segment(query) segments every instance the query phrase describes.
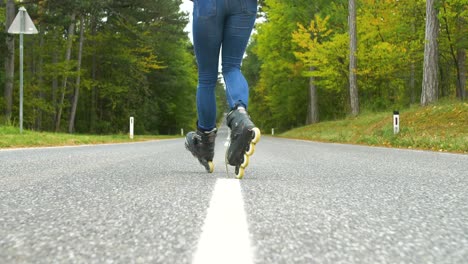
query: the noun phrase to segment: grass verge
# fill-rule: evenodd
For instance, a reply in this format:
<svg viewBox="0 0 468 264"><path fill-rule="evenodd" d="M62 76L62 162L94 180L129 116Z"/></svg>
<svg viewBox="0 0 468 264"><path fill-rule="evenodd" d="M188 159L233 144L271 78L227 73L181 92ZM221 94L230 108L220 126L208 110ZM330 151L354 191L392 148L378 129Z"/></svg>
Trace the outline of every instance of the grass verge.
<svg viewBox="0 0 468 264"><path fill-rule="evenodd" d="M400 111L400 134L394 135L393 131L393 112L377 113L367 113L354 118L348 118L344 120L324 122L291 130L279 136L283 137L328 142L344 143L403 148L462 153L468 153L468 103L461 102L445 101L437 104L425 107L414 107Z"/></svg>
<svg viewBox="0 0 468 264"><path fill-rule="evenodd" d="M135 135L133 140L127 135L122 134L120 135L92 135L70 134L59 133L39 132L23 130L23 134L19 134L19 128L10 126L0 126L0 149L7 148L43 147L52 146L62 146L79 145L94 144L117 143L124 143L172 138L176 138L176 136L141 136Z"/></svg>

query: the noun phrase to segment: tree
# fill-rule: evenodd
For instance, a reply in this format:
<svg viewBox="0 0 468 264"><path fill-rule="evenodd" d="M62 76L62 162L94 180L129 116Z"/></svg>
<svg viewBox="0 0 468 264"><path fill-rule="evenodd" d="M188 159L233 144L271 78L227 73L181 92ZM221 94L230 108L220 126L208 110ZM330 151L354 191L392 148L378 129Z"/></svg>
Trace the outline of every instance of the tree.
<svg viewBox="0 0 468 264"><path fill-rule="evenodd" d="M266 0L264 10L266 15L267 23L258 25L257 47L255 52L262 64L258 84L252 88L254 96L249 107L250 113L260 127L270 128L275 127L278 131L302 124L307 120L309 79L305 79L301 74L300 64L292 52L295 48L292 39L292 32L297 28L297 23L308 24L316 10L316 3L312 4L308 1L289 1Z"/></svg>
<svg viewBox="0 0 468 264"><path fill-rule="evenodd" d="M306 124L314 124L319 122L319 115L318 100L317 87L315 84L315 79L312 75L309 78L309 97L308 112L307 117ZM310 72L313 73L315 69L313 68L315 67L310 67Z"/></svg>
<svg viewBox="0 0 468 264"><path fill-rule="evenodd" d="M71 55L73 44L73 40L75 28L76 18L77 14L76 10L73 10L70 16L70 24L68 28L67 35L67 45L65 59L65 63L69 63L71 59ZM68 80L69 77L66 73L63 78L61 90L60 94L61 94L60 100L58 104L58 110L56 114L55 125L55 130L57 133L60 129L60 127L64 103L65 96L67 92Z"/></svg>
<svg viewBox="0 0 468 264"><path fill-rule="evenodd" d="M4 91L5 109L5 119L8 124L11 120L13 99L14 74L15 58L15 43L14 36L10 34L6 38L6 45L7 51L5 55L5 87ZM15 5L13 0L7 0L6 9L6 20L5 26L6 32L15 18Z"/></svg>
<svg viewBox="0 0 468 264"><path fill-rule="evenodd" d="M4 112L4 108L3 106L4 102L3 97L3 92L5 84L5 82L4 71L0 69L0 116L3 116ZM6 47L5 46L6 42L5 41L6 33L4 32L0 32L0 65L4 65L5 61L5 51ZM5 4L6 4L4 0L0 0L0 28L5 26L5 14L6 16L5 8ZM0 120L0 124L2 122L1 118Z"/></svg>
<svg viewBox="0 0 468 264"><path fill-rule="evenodd" d="M424 64L423 79L421 101L421 105L425 106L438 100L438 96L438 43L437 41L439 29L439 24L437 15L438 13L436 6L437 0L427 0L426 5L426 21L424 57Z"/></svg>
<svg viewBox="0 0 468 264"><path fill-rule="evenodd" d="M306 71L303 72L304 75L309 77L309 101L307 119L306 124L313 124L319 122L319 116L317 87L315 77L321 74L315 71L321 71L323 67L323 53L319 51L325 44L323 43L333 31L328 29L327 23L330 17L323 19L318 15L316 15L314 20L311 21L309 26L306 29L302 24L298 24L298 30L292 33L293 42L298 45L299 48L304 51L294 52L295 56L306 66Z"/></svg>
<svg viewBox="0 0 468 264"><path fill-rule="evenodd" d="M357 40L356 17L356 9L355 0L349 0L349 25L350 47L350 52L349 75L349 86L350 98L351 112L353 116L359 115L359 100L358 96L357 75L356 76L357 66L356 58L357 50Z"/></svg>
<svg viewBox="0 0 468 264"><path fill-rule="evenodd" d="M455 94L459 99L464 100L465 96L466 80L466 54L465 50L468 45L466 41L466 36L468 32L466 21L468 18L468 8L466 0L443 0L441 3L441 9L439 17L441 22L439 52L441 53L441 57L445 58L445 64L447 69L447 75L454 71L455 79ZM445 94L446 93L450 92L444 89ZM448 85L444 85L445 88ZM448 88L450 89L451 84Z"/></svg>
<svg viewBox="0 0 468 264"><path fill-rule="evenodd" d="M78 75L76 79L75 89L74 90L71 110L70 114L68 132L73 134L74 130L76 113L78 103L80 86L81 80L81 72L82 59L84 40L84 31L85 27L84 25L85 21L84 19L84 15L81 15L80 22L80 34L79 47L78 58L77 71Z"/></svg>

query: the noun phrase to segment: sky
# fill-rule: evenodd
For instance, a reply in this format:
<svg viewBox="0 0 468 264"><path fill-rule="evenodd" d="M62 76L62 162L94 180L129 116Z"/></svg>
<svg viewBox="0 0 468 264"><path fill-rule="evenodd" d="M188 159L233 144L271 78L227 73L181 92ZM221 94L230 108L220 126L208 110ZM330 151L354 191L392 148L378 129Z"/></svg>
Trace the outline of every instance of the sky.
<svg viewBox="0 0 468 264"><path fill-rule="evenodd" d="M190 20L185 29L186 32L188 32L189 37L193 44L193 39L191 31L192 31L192 16L193 6L193 2L189 0L183 0L183 2L180 6L180 10L185 12L189 12L189 18Z"/></svg>

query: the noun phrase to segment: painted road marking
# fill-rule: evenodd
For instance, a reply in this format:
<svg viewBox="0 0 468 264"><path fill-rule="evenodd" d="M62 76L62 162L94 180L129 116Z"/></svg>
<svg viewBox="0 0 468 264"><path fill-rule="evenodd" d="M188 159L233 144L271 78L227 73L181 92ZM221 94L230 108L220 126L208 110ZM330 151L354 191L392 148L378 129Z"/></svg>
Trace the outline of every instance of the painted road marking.
<svg viewBox="0 0 468 264"><path fill-rule="evenodd" d="M230 264L248 264L253 263L254 250L251 246L246 216L241 192L240 181L233 179L218 179L216 183L213 195L210 204L199 242L198 247L193 259L193 264L217 264L221 263Z"/></svg>

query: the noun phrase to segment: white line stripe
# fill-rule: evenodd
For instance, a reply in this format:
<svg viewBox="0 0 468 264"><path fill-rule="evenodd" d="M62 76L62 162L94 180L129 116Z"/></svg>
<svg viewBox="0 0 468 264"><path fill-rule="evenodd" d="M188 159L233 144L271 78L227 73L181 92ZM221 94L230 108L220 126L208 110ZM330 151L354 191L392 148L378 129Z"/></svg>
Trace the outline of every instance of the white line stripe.
<svg viewBox="0 0 468 264"><path fill-rule="evenodd" d="M229 179L218 179L216 183L215 188L203 229L193 261L194 264L217 264L221 263L226 264L248 264L253 263L254 250L251 246L248 229L239 180Z"/></svg>

